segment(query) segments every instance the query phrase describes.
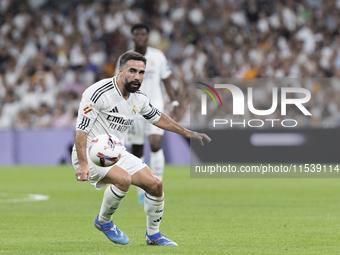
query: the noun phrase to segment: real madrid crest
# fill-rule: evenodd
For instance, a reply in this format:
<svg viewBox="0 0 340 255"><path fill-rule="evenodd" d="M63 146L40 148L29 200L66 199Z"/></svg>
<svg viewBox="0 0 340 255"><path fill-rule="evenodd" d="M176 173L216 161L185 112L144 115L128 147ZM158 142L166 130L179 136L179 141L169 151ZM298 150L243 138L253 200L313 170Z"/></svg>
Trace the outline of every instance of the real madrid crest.
<svg viewBox="0 0 340 255"><path fill-rule="evenodd" d="M132 110L132 114L135 115L136 113L136 105L134 105Z"/></svg>

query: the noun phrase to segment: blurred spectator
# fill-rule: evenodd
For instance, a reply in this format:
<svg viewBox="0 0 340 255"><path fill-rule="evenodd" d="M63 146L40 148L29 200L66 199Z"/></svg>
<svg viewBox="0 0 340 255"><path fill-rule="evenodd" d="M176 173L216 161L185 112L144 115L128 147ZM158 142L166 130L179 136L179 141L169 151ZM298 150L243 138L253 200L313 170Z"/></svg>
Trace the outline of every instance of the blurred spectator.
<svg viewBox="0 0 340 255"><path fill-rule="evenodd" d="M65 128L70 127L70 125L72 122L72 115L66 112L65 113L64 107L60 106L55 109L54 114L52 117L52 126L56 128Z"/></svg>
<svg viewBox="0 0 340 255"><path fill-rule="evenodd" d="M189 98L189 86L192 79L221 77L230 78L281 78L285 77L304 78L312 77L317 78L340 77L340 15L340 1L334 0L273 0L243 0L213 1L199 0L169 1L165 0L149 1L143 5L137 0L122 1L92 0L85 1L25 0L1 0L0 5L0 107L0 128L73 127L76 109L83 91L90 85L99 79L113 75L116 59L133 46L129 29L134 23L145 22L151 27L149 44L165 52L174 76L173 85L182 101L183 108L187 109ZM335 108L334 104L339 104L326 93L325 98L334 106L320 110L319 118L314 118L308 125L328 127L340 124L339 114L335 113L339 106ZM339 85L332 85L334 97L339 99ZM322 85L317 93L321 95L325 89ZM188 123L188 113L182 121ZM321 115L325 118L324 122L320 121ZM316 100L315 104L324 103Z"/></svg>

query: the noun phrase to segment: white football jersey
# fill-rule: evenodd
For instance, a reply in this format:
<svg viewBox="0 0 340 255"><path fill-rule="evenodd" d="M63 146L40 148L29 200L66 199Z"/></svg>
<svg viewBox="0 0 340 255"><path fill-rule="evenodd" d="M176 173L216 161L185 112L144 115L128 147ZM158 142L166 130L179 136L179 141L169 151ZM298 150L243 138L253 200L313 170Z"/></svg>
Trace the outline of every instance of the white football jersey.
<svg viewBox="0 0 340 255"><path fill-rule="evenodd" d="M115 135L124 143L124 137L129 127L133 124L135 115L141 114L148 122L153 123L157 122L159 119L161 114L158 109L152 106L149 99L143 92L139 90L135 93L131 93L127 100L124 99L117 85L116 77L100 80L91 86L84 91L80 104L76 126L76 130L81 130L87 132L87 148L95 136L106 133Z"/></svg>
<svg viewBox="0 0 340 255"><path fill-rule="evenodd" d="M144 57L147 59L146 69L145 70L144 79L142 83L141 88L145 94L149 97L153 105L155 105L162 112L164 107L164 102L161 87L161 80L168 78L172 72L171 71L168 65L167 60L162 51L151 47L147 47L146 53ZM120 58L119 58L116 65L115 75L117 75L119 71L119 66ZM132 52L133 50L127 51Z"/></svg>

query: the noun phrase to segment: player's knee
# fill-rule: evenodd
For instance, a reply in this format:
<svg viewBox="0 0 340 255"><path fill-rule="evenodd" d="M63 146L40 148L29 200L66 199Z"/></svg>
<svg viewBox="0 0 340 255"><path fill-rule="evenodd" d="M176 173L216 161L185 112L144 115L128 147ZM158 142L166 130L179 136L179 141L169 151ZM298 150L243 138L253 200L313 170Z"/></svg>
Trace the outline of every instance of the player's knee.
<svg viewBox="0 0 340 255"><path fill-rule="evenodd" d="M143 145L132 145L132 154L139 158L141 158L142 157L144 153L143 149L144 149Z"/></svg>
<svg viewBox="0 0 340 255"><path fill-rule="evenodd" d="M161 197L163 194L163 190L162 181L156 177L155 176L155 180L152 186L152 191L151 195L158 197Z"/></svg>
<svg viewBox="0 0 340 255"><path fill-rule="evenodd" d="M150 135L149 138L150 148L152 152L156 152L160 150L161 149L162 141L162 136L160 135Z"/></svg>
<svg viewBox="0 0 340 255"><path fill-rule="evenodd" d="M130 174L126 173L128 174L126 174L122 176L121 175L119 179L118 179L116 184L114 185L121 190L126 192L128 191L131 184L131 178Z"/></svg>
<svg viewBox="0 0 340 255"><path fill-rule="evenodd" d="M150 143L150 148L152 152L156 152L160 150L161 148L161 142L153 142L155 143Z"/></svg>

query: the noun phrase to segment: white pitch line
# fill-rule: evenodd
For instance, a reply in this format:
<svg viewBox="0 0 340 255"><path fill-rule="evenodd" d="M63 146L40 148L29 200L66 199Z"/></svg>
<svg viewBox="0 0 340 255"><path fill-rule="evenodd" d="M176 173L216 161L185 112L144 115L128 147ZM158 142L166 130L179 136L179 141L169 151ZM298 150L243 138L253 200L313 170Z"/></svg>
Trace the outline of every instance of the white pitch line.
<svg viewBox="0 0 340 255"><path fill-rule="evenodd" d="M0 196L1 197L7 197L20 196L24 196L20 198L10 198L0 199L0 203L9 203L24 202L28 202L39 201L48 200L49 198L49 196L38 194L16 194L2 193Z"/></svg>

